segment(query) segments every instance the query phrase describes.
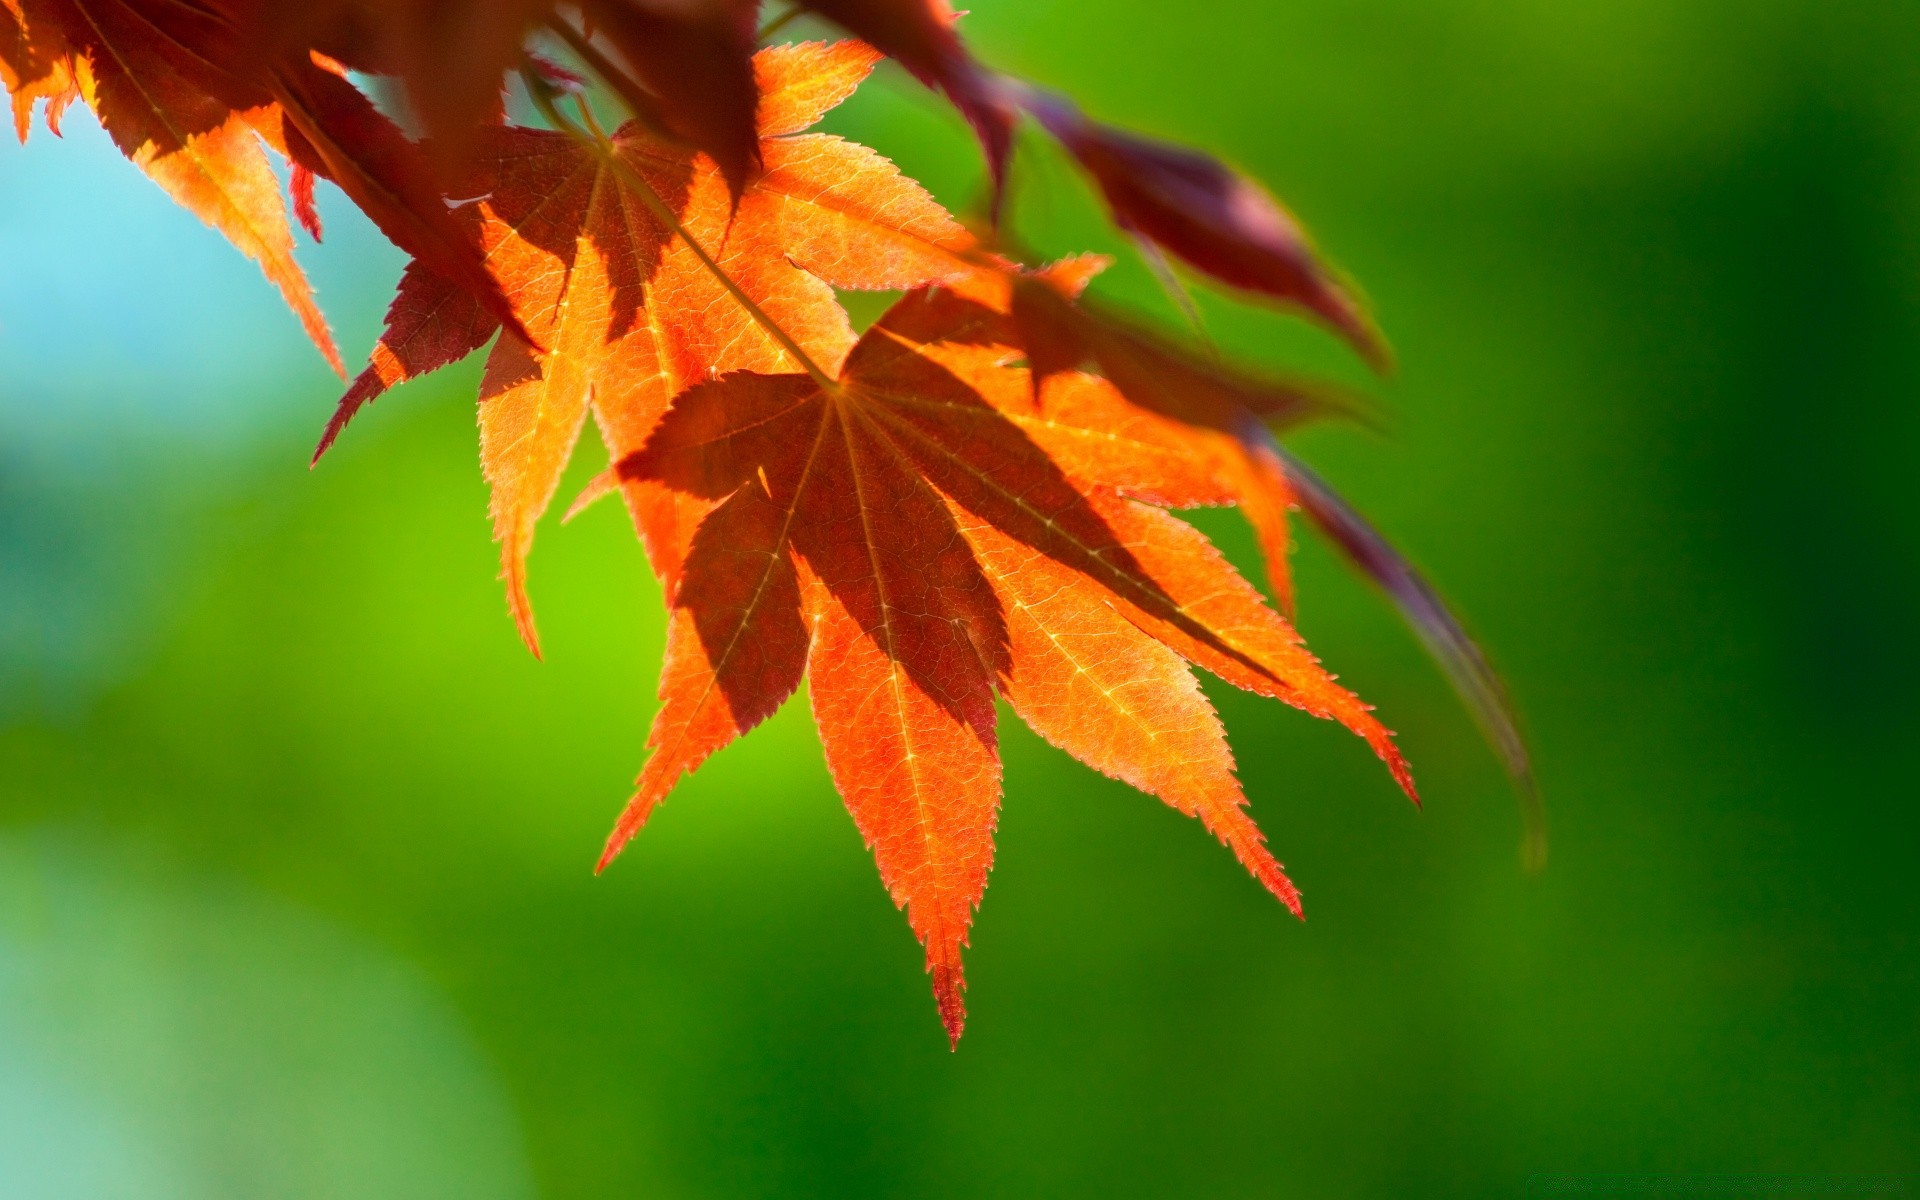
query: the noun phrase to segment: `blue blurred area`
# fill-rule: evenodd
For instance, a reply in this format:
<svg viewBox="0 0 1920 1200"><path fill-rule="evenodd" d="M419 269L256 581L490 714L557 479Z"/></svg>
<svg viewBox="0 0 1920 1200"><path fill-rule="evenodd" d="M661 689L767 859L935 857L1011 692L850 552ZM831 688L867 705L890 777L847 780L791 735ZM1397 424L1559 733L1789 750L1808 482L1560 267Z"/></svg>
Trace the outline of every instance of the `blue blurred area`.
<svg viewBox="0 0 1920 1200"><path fill-rule="evenodd" d="M260 272L130 168L84 107L65 121L62 138L37 129L27 147L7 150L6 186L0 190L0 254L10 285L0 291L0 575L0 720L33 711L71 716L145 651L151 631L172 609L167 593L192 586L198 569L197 513L246 490L245 476L259 468L266 438L283 446L276 468L293 464L283 443L321 425L335 383ZM329 195L324 209L335 233L305 258L345 346L370 344L401 258L340 197Z"/></svg>
<svg viewBox="0 0 1920 1200"><path fill-rule="evenodd" d="M69 455L95 453L100 442L224 447L297 424L293 405L260 403L260 396L325 392L327 372L257 269L130 168L85 108L78 108L58 138L37 127L27 147L8 148L6 186L0 197L0 252L10 284L0 296L0 367L7 381L0 409L10 445L28 437L62 441ZM322 205L333 231L326 244L302 254L319 295L350 353L372 340L400 257L334 193Z"/></svg>
<svg viewBox="0 0 1920 1200"><path fill-rule="evenodd" d="M1920 10L1909 4L1253 2L1190 6L981 3L966 30L989 59L1076 94L1093 114L1214 149L1272 183L1370 292L1400 353L1392 436L1316 429L1294 444L1428 567L1505 669L1535 740L1555 842L1544 876L1522 875L1513 803L1490 753L1384 604L1310 540L1298 556L1303 628L1317 652L1401 731L1428 805L1411 811L1353 738L1279 707L1215 688L1258 819L1306 892L1309 922L1295 925L1194 824L1061 756L1009 722L999 856L969 957L971 1024L957 1055L946 1051L913 944L827 780L804 706L793 706L686 782L607 877L589 867L642 753L662 639L659 591L613 505L543 531L531 565L548 661L529 660L503 614L473 441L473 366L404 389L363 416L317 473L303 463L338 389L258 273L81 127L0 159L0 1195L1520 1195L1537 1172L1762 1172L1833 1176L1920 1172L1920 1038L1910 754L1920 732L1920 511L1903 494L1920 446ZM893 156L959 209L979 202L978 162L958 121L891 71L830 122ZM350 360L372 339L398 260L337 204L326 245L305 256ZM1022 147L1013 206L1018 232L1041 251L1124 250L1064 163L1036 141ZM1202 295L1210 329L1232 354L1366 380L1336 344L1299 324ZM1148 271L1123 255L1103 296L1173 320ZM1201 523L1243 564L1254 548L1231 513Z"/></svg>

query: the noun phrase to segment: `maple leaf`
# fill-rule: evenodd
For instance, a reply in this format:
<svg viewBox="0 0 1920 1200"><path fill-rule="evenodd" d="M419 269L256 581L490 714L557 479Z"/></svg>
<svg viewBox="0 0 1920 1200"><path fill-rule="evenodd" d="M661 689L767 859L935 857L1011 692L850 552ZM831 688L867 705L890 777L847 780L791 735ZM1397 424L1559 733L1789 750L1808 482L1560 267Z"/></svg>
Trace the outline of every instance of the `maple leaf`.
<svg viewBox="0 0 1920 1200"><path fill-rule="evenodd" d="M330 364L345 373L329 331L295 258L286 204L262 142L289 158L295 167L295 206L310 231L318 227L311 203L312 175L336 182L394 242L469 290L504 320L518 324L472 246L461 241L413 143L331 64L324 65L305 51L267 51L250 37L239 0L198 7L162 0L4 0L7 14L0 21L0 73L12 94L20 136L37 100L47 98L50 126L75 94L84 98L121 151L172 196L260 264Z"/></svg>
<svg viewBox="0 0 1920 1200"><path fill-rule="evenodd" d="M1038 390L1008 350L966 340L982 319L975 303L951 290L911 292L859 341L832 382L804 374L735 373L682 394L643 448L613 469L640 516L671 596L672 616L651 756L602 860L610 860L682 775L771 713L805 678L832 777L925 950L942 1018L956 1040L964 1019L960 954L990 866L999 781L992 701L997 692L1039 733L1075 756L1200 818L1279 899L1298 912L1298 895L1247 815L1221 731L1185 664L1195 663L1235 685L1338 720L1366 739L1412 795L1411 778L1387 731L1302 648L1295 633L1197 532L1155 505L1223 504L1232 493L1173 423L1130 405L1103 379L1078 373L1051 376Z"/></svg>
<svg viewBox="0 0 1920 1200"><path fill-rule="evenodd" d="M300 4L273 3L269 0L226 0L247 44L265 53L313 50L350 69L402 79L411 111L432 138L433 157L447 169L470 149L472 136L487 122L500 119L502 74L519 62L526 37L551 8L550 0L492 0L452 3L441 0L308 0Z"/></svg>
<svg viewBox="0 0 1920 1200"><path fill-rule="evenodd" d="M10 97L16 135L23 144L28 138L35 109L45 100L48 126L57 136L64 111L79 95L78 85L73 76L71 53L54 30L29 27L20 0L0 0L0 84Z"/></svg>
<svg viewBox="0 0 1920 1200"><path fill-rule="evenodd" d="M964 47L947 0L798 0L870 42L809 43L752 53L756 0L192 0L0 0L0 73L21 139L43 102L49 127L83 97L127 157L260 264L337 370L340 360L294 255L289 210L266 152L287 159L292 218L319 239L316 183L330 179L411 257L370 363L342 396L315 459L369 400L492 343L478 397L481 455L511 615L538 654L525 568L537 526L590 417L615 463L581 500L620 491L672 608L651 752L600 861L603 868L686 773L768 716L806 680L831 774L925 952L943 1022L957 1041L964 1019L961 953L991 865L999 786L995 698L1058 747L1200 820L1296 914L1300 898L1247 813L1221 726L1190 668L1340 722L1368 742L1411 796L1413 783L1389 733L1305 651L1291 624L1290 513L1298 508L1395 599L1478 716L1532 800L1531 771L1498 678L1435 593L1377 531L1274 439L1276 430L1354 406L1327 385L1255 375L1185 349L1081 297L1105 260L1081 257L1030 272L989 252L911 180L869 149L805 130L858 87L883 52L954 103L976 128L999 199L1018 112L1030 113L1089 172L1119 225L1163 268L1162 251L1236 290L1304 308L1385 367L1386 349L1366 312L1271 195L1211 157L1093 123L1066 100L986 69ZM1237 504L1255 529L1279 612L1170 509ZM625 101L634 119L607 136L595 121L578 76L525 48L542 27ZM353 82L352 71L397 76L430 140L417 144ZM906 291L877 325L857 339L834 289ZM507 124L500 85L515 70L551 129Z"/></svg>
<svg viewBox="0 0 1920 1200"><path fill-rule="evenodd" d="M763 51L754 59L762 93L757 119L763 167L736 200L713 160L656 139L631 123L600 147L564 133L510 126L488 132L464 186L483 196L455 214L476 227L490 269L542 351L513 336L502 337L489 357L480 397L482 454L512 613L529 646L538 648L523 571L535 524L547 507L589 411L616 457L641 445L675 393L716 373L738 369L791 370L804 359L836 368L854 339L832 288L901 289L978 272L974 240L915 184L873 152L834 137L800 132L856 88L878 57L865 45L808 43ZM359 408L395 384L456 360L486 343L494 326L466 293L428 271L409 268L372 361L342 399L319 448L322 453Z"/></svg>
<svg viewBox="0 0 1920 1200"><path fill-rule="evenodd" d="M1526 740L1504 683L1490 661L1426 578L1365 518L1304 463L1276 445L1274 455L1302 509L1345 557L1386 592L1445 675L1505 765L1520 800L1524 830L1521 850L1523 863L1531 872L1545 869L1548 847L1545 811Z"/></svg>
<svg viewBox="0 0 1920 1200"><path fill-rule="evenodd" d="M1290 538L1288 514L1295 502L1271 440L1271 433L1312 419L1353 413L1360 405L1330 385L1256 377L1188 354L1122 319L1077 301L1086 284L1110 261L1100 256L1081 256L1038 271L979 276L969 280L965 294L979 306L966 338L1017 349L1023 353L1037 388L1049 375L1086 366L1097 368L1133 406L1168 417L1182 433L1187 453L1211 462L1258 538L1273 592L1284 611L1291 613L1293 602L1289 563Z"/></svg>
<svg viewBox="0 0 1920 1200"><path fill-rule="evenodd" d="M1296 220L1264 189L1209 155L1133 134L1090 120L1065 98L1025 85L1009 84L1027 109L1080 163L1102 192L1117 225L1229 286L1299 306L1329 324L1376 366L1386 367L1391 359L1381 334L1349 288L1326 268Z"/></svg>
<svg viewBox="0 0 1920 1200"><path fill-rule="evenodd" d="M9 31L26 52L9 52L17 127L22 139L35 97L49 97L51 122L72 89L85 99L120 150L178 202L225 235L240 250L258 262L329 363L344 375L344 365L306 279L294 258L293 239L280 187L254 124L260 114L250 114L223 99L225 71L170 36L140 9L118 0L20 0ZM262 94L258 108L272 103Z"/></svg>
<svg viewBox="0 0 1920 1200"><path fill-rule="evenodd" d="M867 150L801 131L857 87L877 56L859 42L775 48L755 56L760 170L737 193L718 165L632 123L606 139L508 126L487 133L462 188L482 197L461 207L515 311L543 345L506 334L494 345L481 386L482 455L511 613L538 653L524 570L533 535L589 415L618 464L582 500L620 489L673 607L651 754L601 859L604 867L684 773L767 716L807 678L833 776L926 951L942 1016L956 1038L963 1019L960 951L990 865L999 773L992 721L996 693L1041 734L1092 765L1202 819L1276 896L1298 912L1298 895L1248 817L1223 734L1186 664L1343 722L1367 738L1411 794L1411 780L1385 729L1305 653L1291 627L1194 532L1162 509L1236 503L1256 529L1281 604L1291 606L1287 561L1294 480L1270 430L1342 409L1345 399L1324 386L1252 376L1197 357L1078 299L1105 260L1086 257L1028 273L987 254L917 187ZM362 406L391 386L479 349L496 328L471 296L422 269L408 270L371 363L344 396L320 450ZM918 290L857 344L828 286ZM902 421L920 431L919 459L897 436ZM742 436L760 447L750 463L735 452ZM803 445L829 455L797 464Z"/></svg>
<svg viewBox="0 0 1920 1200"><path fill-rule="evenodd" d="M1130 322L1077 301L1080 291L1107 260L1090 255L1041 270L969 279L968 292L983 308L967 337L1021 349L1036 376L1093 365L1133 404L1171 418L1183 432L1191 454L1212 459L1259 542L1274 596L1291 617L1294 602L1288 561L1291 511L1300 507L1348 561L1384 590L1443 672L1500 756L1520 795L1526 828L1523 854L1533 868L1544 865L1546 848L1544 815L1527 747L1505 687L1477 644L1428 581L1361 515L1274 437L1276 432L1313 417L1363 415L1365 403L1326 382L1261 378L1188 353Z"/></svg>
<svg viewBox="0 0 1920 1200"><path fill-rule="evenodd" d="M946 0L802 0L803 6L826 17L903 64L919 81L945 94L972 126L983 148L994 185L996 215L1011 149L1015 111L1000 77L982 67L965 48L954 27L958 17Z"/></svg>
<svg viewBox="0 0 1920 1200"><path fill-rule="evenodd" d="M736 196L759 161L756 116L758 93L752 59L756 42L758 0L593 0L582 5L583 20L610 42L629 70L623 71L594 53L586 36L574 36L571 27L557 21L554 25L583 56L589 58L639 117L657 130L709 155Z"/></svg>
<svg viewBox="0 0 1920 1200"><path fill-rule="evenodd" d="M295 6L254 1L244 21L252 43L268 46L311 46L356 69L397 77L404 82L411 109L430 136L429 153L445 176L456 179L486 124L500 121L502 75L525 62L525 40L541 26L564 39L653 130L711 154L735 189L742 185L755 153L753 54L757 0L577 0L578 25L562 18L550 0L322 0Z"/></svg>

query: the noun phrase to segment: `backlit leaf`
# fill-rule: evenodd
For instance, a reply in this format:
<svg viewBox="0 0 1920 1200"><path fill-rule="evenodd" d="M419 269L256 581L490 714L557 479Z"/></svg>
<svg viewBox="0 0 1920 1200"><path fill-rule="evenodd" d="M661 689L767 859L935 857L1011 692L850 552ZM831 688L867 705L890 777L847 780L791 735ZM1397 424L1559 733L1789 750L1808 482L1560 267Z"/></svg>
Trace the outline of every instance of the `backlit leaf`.
<svg viewBox="0 0 1920 1200"><path fill-rule="evenodd" d="M1035 394L1029 374L968 340L980 318L949 292L912 291L855 346L834 383L799 374L734 373L684 393L642 448L615 470L639 508L673 512L673 527L692 532L670 550L674 619L651 761L607 851L617 853L679 776L763 718L805 678L830 769L894 896L923 942L941 1013L956 1040L964 1017L960 954L990 866L999 777L991 698L998 691L1043 735L1087 762L1200 817L1284 903L1298 910L1298 896L1245 814L1217 722L1181 660L1345 725L1367 740L1411 795L1411 779L1386 730L1301 647L1293 631L1192 527L1128 495L1148 480L1163 504L1218 503L1226 494L1205 466L1166 474L1182 446L1175 431L1144 421L1110 385L1092 376L1056 375Z"/></svg>

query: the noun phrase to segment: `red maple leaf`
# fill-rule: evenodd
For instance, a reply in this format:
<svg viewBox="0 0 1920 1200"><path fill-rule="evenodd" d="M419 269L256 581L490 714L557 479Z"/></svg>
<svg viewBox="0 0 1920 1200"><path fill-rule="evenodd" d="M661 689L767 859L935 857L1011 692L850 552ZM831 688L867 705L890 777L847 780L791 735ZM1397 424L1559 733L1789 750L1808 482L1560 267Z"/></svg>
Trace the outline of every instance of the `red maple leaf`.
<svg viewBox="0 0 1920 1200"><path fill-rule="evenodd" d="M363 406L393 386L492 344L478 398L481 451L511 613L538 652L525 569L535 532L590 417L615 464L583 498L620 491L672 607L651 753L601 858L605 866L683 776L769 715L806 681L833 779L924 948L944 1023L955 1040L963 1024L961 952L991 864L999 788L995 700L1079 759L1198 818L1295 913L1300 899L1248 815L1221 727L1190 668L1340 722L1367 741L1410 796L1413 783L1387 729L1307 653L1290 624L1289 515L1297 506L1400 603L1531 792L1527 761L1496 676L1429 588L1365 521L1274 439L1291 424L1353 407L1335 388L1248 372L1182 348L1081 296L1105 260L1076 258L1033 272L996 255L879 154L806 129L859 85L883 52L951 100L977 130L998 195L1019 114L1030 114L1086 168L1118 223L1147 246L1238 292L1303 308L1380 365L1387 357L1370 318L1272 196L1212 158L1095 124L1065 100L992 72L968 53L946 0L802 0L801 6L868 39L755 52L754 0L200 0L0 0L0 74L22 139L43 101L49 125L83 98L127 157L260 264L331 363L340 359L294 255L289 213L317 239L316 183L330 179L411 257L372 360L343 396L315 458ZM1239 506L1258 534L1278 612L1172 509ZM602 133L575 70L526 49L539 29L625 102L633 120ZM879 323L857 339L835 289L906 292ZM423 143L367 98L356 72L401 80ZM509 124L501 84L515 74L546 125ZM290 165L290 206L268 155Z"/></svg>
<svg viewBox="0 0 1920 1200"><path fill-rule="evenodd" d="M1005 350L969 340L982 314L964 295L934 290L911 293L857 343L837 377L739 372L686 391L643 448L615 467L662 567L673 609L652 755L602 862L617 852L681 775L769 715L805 678L831 773L897 902L922 940L944 1022L956 1040L963 1024L961 950L987 878L999 791L993 700L997 692L1038 732L1080 759L1201 819L1277 897L1298 913L1298 895L1247 815L1220 725L1186 666L1193 662L1235 685L1340 721L1369 741L1411 796L1413 783L1387 731L1301 647L1297 635L1198 533L1157 506L1225 503L1232 492L1178 426L1132 406L1100 377L1056 374L1038 389Z"/></svg>
<svg viewBox="0 0 1920 1200"><path fill-rule="evenodd" d="M484 197L461 208L514 310L545 350L508 335L493 348L481 390L482 455L513 613L530 646L537 645L523 574L535 523L548 505L589 410L616 456L641 445L676 393L721 371L797 369L800 355L836 367L854 337L832 288L902 289L985 270L973 238L911 181L873 152L837 138L801 133L863 80L877 57L860 43L802 44L760 54L760 170L736 200L712 159L656 139L632 123L599 145L559 132L510 126L489 131L462 186ZM468 293L428 269L409 269L372 362L346 394L321 443L322 452L359 408L394 384L454 361L485 344L495 327Z"/></svg>

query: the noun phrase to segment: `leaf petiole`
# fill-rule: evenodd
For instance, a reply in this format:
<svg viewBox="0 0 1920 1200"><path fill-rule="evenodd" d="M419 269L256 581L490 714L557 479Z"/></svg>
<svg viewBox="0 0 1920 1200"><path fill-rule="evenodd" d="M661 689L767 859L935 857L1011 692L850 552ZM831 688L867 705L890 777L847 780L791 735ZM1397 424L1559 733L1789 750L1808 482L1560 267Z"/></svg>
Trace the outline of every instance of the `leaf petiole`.
<svg viewBox="0 0 1920 1200"><path fill-rule="evenodd" d="M803 5L794 3L781 13L769 19L757 32L757 40L764 42L771 38L803 14Z"/></svg>

